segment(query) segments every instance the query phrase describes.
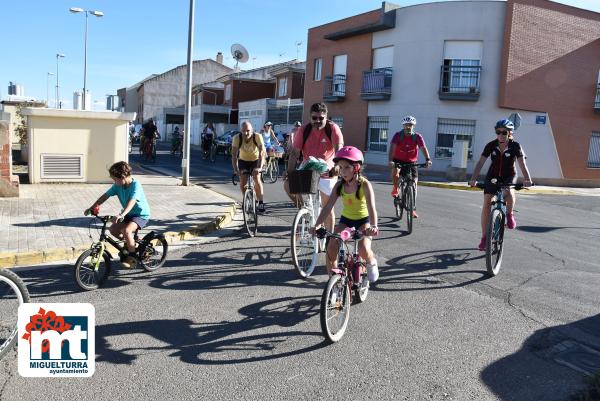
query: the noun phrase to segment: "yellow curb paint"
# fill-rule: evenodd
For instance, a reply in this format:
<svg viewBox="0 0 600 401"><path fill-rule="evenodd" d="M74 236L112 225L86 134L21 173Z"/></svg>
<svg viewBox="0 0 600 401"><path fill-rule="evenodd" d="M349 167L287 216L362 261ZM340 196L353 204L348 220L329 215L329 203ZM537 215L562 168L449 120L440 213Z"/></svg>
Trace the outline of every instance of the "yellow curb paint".
<svg viewBox="0 0 600 401"><path fill-rule="evenodd" d="M44 251L44 262L58 261L63 260L71 260L73 257L73 248L69 248L67 249L52 249Z"/></svg>
<svg viewBox="0 0 600 401"><path fill-rule="evenodd" d="M25 252L16 254L16 258L15 265L19 266L28 265L40 264L44 262L44 253L41 251L34 251L32 252Z"/></svg>
<svg viewBox="0 0 600 401"><path fill-rule="evenodd" d="M16 262L16 257L14 253L0 253L0 268L6 268L15 266Z"/></svg>

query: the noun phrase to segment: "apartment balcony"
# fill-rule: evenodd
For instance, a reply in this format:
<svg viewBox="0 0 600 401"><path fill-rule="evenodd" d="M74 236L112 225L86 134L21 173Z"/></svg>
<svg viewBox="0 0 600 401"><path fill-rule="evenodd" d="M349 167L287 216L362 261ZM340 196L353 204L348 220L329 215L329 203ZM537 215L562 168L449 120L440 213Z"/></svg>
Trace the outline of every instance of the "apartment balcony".
<svg viewBox="0 0 600 401"><path fill-rule="evenodd" d="M363 72L363 79L361 93L361 99L366 100L389 100L391 96L392 76L392 68L379 68L372 70Z"/></svg>
<svg viewBox="0 0 600 401"><path fill-rule="evenodd" d="M600 83L597 84L596 96L594 106L594 111L596 114L600 114Z"/></svg>
<svg viewBox="0 0 600 401"><path fill-rule="evenodd" d="M480 86L481 66L456 66L442 65L441 69L440 84L438 93L440 100L450 100L477 101L480 96Z"/></svg>
<svg viewBox="0 0 600 401"><path fill-rule="evenodd" d="M346 94L346 75L340 74L336 74L331 76L326 76L324 82L324 89L323 100L327 102L340 102L344 101Z"/></svg>

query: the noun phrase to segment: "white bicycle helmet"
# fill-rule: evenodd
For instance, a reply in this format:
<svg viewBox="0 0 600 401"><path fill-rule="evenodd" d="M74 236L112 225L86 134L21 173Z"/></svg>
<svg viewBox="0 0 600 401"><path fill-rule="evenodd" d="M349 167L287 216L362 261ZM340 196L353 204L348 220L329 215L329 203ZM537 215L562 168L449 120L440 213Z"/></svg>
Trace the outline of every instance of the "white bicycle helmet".
<svg viewBox="0 0 600 401"><path fill-rule="evenodd" d="M409 124L416 125L417 121L416 118L410 115L404 117L402 121L402 125L407 124Z"/></svg>

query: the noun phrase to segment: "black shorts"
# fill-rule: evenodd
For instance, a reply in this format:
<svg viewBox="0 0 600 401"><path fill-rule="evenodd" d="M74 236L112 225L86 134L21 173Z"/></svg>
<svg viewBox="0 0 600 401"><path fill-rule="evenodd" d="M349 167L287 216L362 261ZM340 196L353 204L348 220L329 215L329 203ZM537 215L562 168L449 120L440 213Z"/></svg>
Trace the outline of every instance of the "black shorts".
<svg viewBox="0 0 600 401"><path fill-rule="evenodd" d="M238 168L240 171L240 173L244 171L247 171L251 173L253 169L258 168L260 165L260 159L258 159L254 161L247 161L239 159L238 160Z"/></svg>
<svg viewBox="0 0 600 401"><path fill-rule="evenodd" d="M347 227L351 227L357 229L357 230L364 225L364 224L369 223L369 217L366 217L362 219L356 220L350 219L342 215L339 220L339 224L343 224L347 226Z"/></svg>
<svg viewBox="0 0 600 401"><path fill-rule="evenodd" d="M496 177L486 177L485 182L484 190L484 194L488 194L495 195L497 191L498 187L498 185L491 182L491 179ZM513 184L517 182L517 177L516 175L514 176L505 177L503 178L499 178L499 180L503 183L509 183Z"/></svg>
<svg viewBox="0 0 600 401"><path fill-rule="evenodd" d="M139 216L127 216L129 215L125 216L123 221L127 223L129 222L133 222L137 224L138 228L141 229L145 227L148 223L149 220L143 218Z"/></svg>
<svg viewBox="0 0 600 401"><path fill-rule="evenodd" d="M418 179L418 170L417 166L402 166L400 169L400 176L406 176L408 172L411 172L414 179ZM396 163L402 163L404 162L399 160L395 159L393 161Z"/></svg>

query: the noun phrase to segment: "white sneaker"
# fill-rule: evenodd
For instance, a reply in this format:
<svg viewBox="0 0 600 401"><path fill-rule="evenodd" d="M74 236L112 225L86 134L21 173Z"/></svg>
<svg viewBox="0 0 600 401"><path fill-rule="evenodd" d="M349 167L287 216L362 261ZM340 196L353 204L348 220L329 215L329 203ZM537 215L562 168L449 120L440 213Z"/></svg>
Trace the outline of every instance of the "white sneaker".
<svg viewBox="0 0 600 401"><path fill-rule="evenodd" d="M370 282L375 282L377 281L379 276L378 265L377 261L375 260L373 264L369 264L369 263L366 264L367 270L367 275Z"/></svg>

